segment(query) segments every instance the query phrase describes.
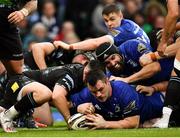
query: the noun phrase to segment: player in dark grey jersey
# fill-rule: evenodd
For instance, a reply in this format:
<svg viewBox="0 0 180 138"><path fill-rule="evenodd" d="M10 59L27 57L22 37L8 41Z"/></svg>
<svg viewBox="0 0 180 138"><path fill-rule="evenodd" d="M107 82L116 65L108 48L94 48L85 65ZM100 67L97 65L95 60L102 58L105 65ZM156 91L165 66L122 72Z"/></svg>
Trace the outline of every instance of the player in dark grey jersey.
<svg viewBox="0 0 180 138"><path fill-rule="evenodd" d="M36 10L37 6L37 0L11 0L1 0L0 3L0 39L1 43L0 50L0 59L4 65L7 71L9 76L11 76L17 74L22 74L23 57L21 39L20 41L19 31L17 27L18 23L20 22L33 11Z"/></svg>
<svg viewBox="0 0 180 138"><path fill-rule="evenodd" d="M70 115L70 113L67 102L67 99L69 95L79 91L80 90L85 87L85 80L87 73L91 70L95 70L100 69L104 70L104 66L101 65L98 61L94 60L93 60L88 63L88 64L84 66L81 64L70 64L62 66L48 68L43 70L39 70L31 71L24 72L25 75L49 87L53 92L52 98L52 102L54 105L59 111L63 116L66 122L69 119Z"/></svg>

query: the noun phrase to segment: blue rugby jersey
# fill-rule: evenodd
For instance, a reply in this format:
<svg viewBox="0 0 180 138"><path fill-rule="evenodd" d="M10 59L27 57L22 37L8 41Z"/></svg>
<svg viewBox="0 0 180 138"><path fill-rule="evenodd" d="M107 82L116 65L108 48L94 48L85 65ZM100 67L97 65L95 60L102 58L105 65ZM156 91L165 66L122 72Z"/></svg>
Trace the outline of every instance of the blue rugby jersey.
<svg viewBox="0 0 180 138"><path fill-rule="evenodd" d="M71 95L70 99L73 104L74 109L75 108L79 105L83 103L91 102L94 106L96 110L96 113L98 113L102 115L106 120L120 120L124 118L136 115L140 115L140 122L145 122L143 121L148 120L156 117L160 117L161 115L163 104L163 97L161 93L154 93L153 96L145 96L144 94L140 94L135 91L135 89L128 84L120 81L113 81L111 82L112 90L112 94L110 98L107 101L103 102L98 101L90 92L88 88L84 88L81 92Z"/></svg>
<svg viewBox="0 0 180 138"><path fill-rule="evenodd" d="M134 22L130 20L124 19L122 19L121 24L120 26L113 29L108 33L113 37L114 41L114 43L117 47L118 46L125 42L126 41L133 39L136 39L141 40L145 43L149 45L150 45L150 41L146 33Z"/></svg>

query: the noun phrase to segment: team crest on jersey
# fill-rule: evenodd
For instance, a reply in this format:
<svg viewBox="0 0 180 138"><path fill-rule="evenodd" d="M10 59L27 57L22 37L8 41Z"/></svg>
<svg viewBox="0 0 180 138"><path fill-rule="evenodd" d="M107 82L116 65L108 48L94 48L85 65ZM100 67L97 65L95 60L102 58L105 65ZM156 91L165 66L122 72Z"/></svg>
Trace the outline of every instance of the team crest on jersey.
<svg viewBox="0 0 180 138"><path fill-rule="evenodd" d="M141 53L148 48L146 48L146 47L143 43L139 43L138 46L138 52Z"/></svg>
<svg viewBox="0 0 180 138"><path fill-rule="evenodd" d="M115 106L115 110L116 114L118 112L120 112L120 106L118 104Z"/></svg>
<svg viewBox="0 0 180 138"><path fill-rule="evenodd" d="M17 82L14 82L12 86L11 87L12 91L13 89L13 93L17 91L16 90L20 87L19 86Z"/></svg>
<svg viewBox="0 0 180 138"><path fill-rule="evenodd" d="M114 29L110 31L113 36L115 37L121 33L119 32L121 31L117 30Z"/></svg>

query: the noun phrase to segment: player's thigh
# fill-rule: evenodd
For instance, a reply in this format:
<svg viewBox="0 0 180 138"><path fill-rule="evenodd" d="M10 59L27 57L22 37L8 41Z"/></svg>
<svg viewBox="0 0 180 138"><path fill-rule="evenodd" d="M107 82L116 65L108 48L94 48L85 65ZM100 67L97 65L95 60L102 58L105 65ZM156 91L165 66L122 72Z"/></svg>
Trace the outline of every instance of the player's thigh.
<svg viewBox="0 0 180 138"><path fill-rule="evenodd" d="M38 82L37 82L33 81L35 82L30 83L27 85L23 87L22 91L22 95L21 95L22 97L28 93L34 92L32 93L34 93L33 95L34 99L43 99L47 97L51 96L52 93L50 89L46 86ZM52 97L48 98L51 99L51 98Z"/></svg>

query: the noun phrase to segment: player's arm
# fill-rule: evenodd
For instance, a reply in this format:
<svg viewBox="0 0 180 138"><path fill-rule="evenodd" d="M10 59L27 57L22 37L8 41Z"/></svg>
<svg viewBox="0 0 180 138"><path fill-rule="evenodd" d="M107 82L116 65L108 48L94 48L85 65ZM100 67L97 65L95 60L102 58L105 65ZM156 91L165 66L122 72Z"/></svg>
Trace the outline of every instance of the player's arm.
<svg viewBox="0 0 180 138"><path fill-rule="evenodd" d="M144 93L147 95L145 96L150 96L155 92L166 92L168 84L168 81L165 81L161 82L154 84L150 86L147 86L139 85L136 87L136 91L138 91L140 93Z"/></svg>
<svg viewBox="0 0 180 138"><path fill-rule="evenodd" d="M178 0L168 0L167 2L168 12L167 17L166 15L164 30L162 34L162 38L157 50L158 50L158 52L162 54L162 56L167 45L167 43L169 39L172 35L174 32L176 28L176 24L179 14Z"/></svg>
<svg viewBox="0 0 180 138"><path fill-rule="evenodd" d="M66 97L68 93L68 92L64 87L59 85L55 85L53 92L52 98L52 102L53 104L63 116L66 122L67 122L70 117L69 105L67 100Z"/></svg>
<svg viewBox="0 0 180 138"><path fill-rule="evenodd" d="M52 43L48 42L43 42L41 43L37 43L32 45L32 52L34 60L36 64L39 68L39 69L43 69L47 68L46 61L45 62L45 57L54 51L56 48Z"/></svg>
<svg viewBox="0 0 180 138"><path fill-rule="evenodd" d="M70 117L69 104L69 103L66 96L67 96L67 94L71 92L76 84L74 84L74 80L71 75L71 74L67 73L69 72L64 72L64 76L63 74L56 83L54 89L53 88L52 101L53 103L58 110L63 116L66 122L67 122Z"/></svg>
<svg viewBox="0 0 180 138"><path fill-rule="evenodd" d="M17 24L23 20L24 18L25 20L25 17L29 15L29 14L37 9L37 0L32 0L28 2L24 5L24 7L18 11L15 11L9 14L8 18L8 22L12 23Z"/></svg>
<svg viewBox="0 0 180 138"><path fill-rule="evenodd" d="M32 0L28 2L27 2L22 9L23 10L24 9L28 11L24 11L29 13L26 15L27 17L29 14L37 9L37 0Z"/></svg>
<svg viewBox="0 0 180 138"><path fill-rule="evenodd" d="M141 65L142 66L146 66L146 65L161 59L173 57L175 56L177 52L180 47L180 38L177 38L176 41L177 42L170 45L165 49L164 56L160 56L158 52L156 51L157 52L152 52L145 54L140 57L139 61Z"/></svg>
<svg viewBox="0 0 180 138"><path fill-rule="evenodd" d="M168 13L166 17L164 30L162 35L162 39L161 41L166 43L168 40L172 35L176 28L176 24L179 14L178 4L178 0L168 0L167 3Z"/></svg>
<svg viewBox="0 0 180 138"><path fill-rule="evenodd" d="M82 50L87 51L96 49L99 45L105 42L109 42L113 44L114 42L113 38L111 37L113 36L107 35L104 36L96 38L89 39L79 42L69 45L61 41L56 41L53 43L57 46L59 46L63 48L63 49L70 50Z"/></svg>
<svg viewBox="0 0 180 138"><path fill-rule="evenodd" d="M158 62L154 62L152 63L147 65L142 68L139 72L135 73L132 75L126 78L127 81L125 82L130 83L135 82L137 81L146 79L151 77L155 74L161 70L160 64Z"/></svg>
<svg viewBox="0 0 180 138"><path fill-rule="evenodd" d="M95 114L89 114L85 117L89 120L90 120L90 122L85 124L93 126L93 129L98 129L100 128L109 129L107 128L111 129L115 129L119 128L123 129L132 128L137 128L139 126L139 122L140 116L138 115L127 117L122 120L116 121L106 121L101 115L97 114L93 115Z"/></svg>
<svg viewBox="0 0 180 138"><path fill-rule="evenodd" d="M117 121L106 121L105 129L106 128L137 128L139 124L139 117L140 119L139 115L135 115L137 116L126 117L125 119Z"/></svg>

